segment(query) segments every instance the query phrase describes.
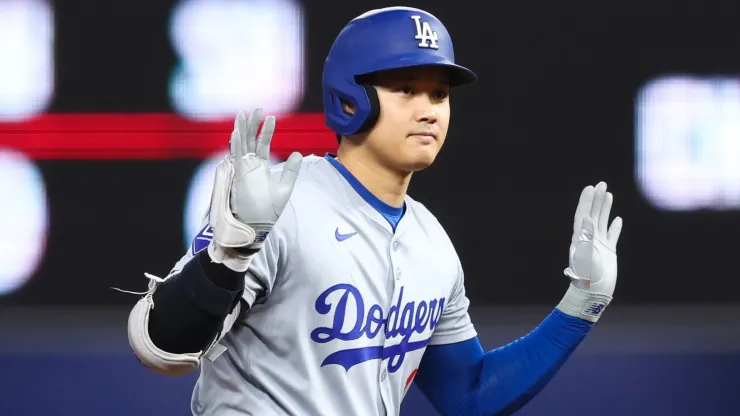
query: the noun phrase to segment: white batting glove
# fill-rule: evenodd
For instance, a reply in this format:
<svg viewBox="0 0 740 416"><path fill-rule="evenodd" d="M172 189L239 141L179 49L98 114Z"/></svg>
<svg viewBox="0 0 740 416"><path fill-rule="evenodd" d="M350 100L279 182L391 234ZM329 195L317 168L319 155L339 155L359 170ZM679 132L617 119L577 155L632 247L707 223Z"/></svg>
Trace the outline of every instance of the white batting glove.
<svg viewBox="0 0 740 416"><path fill-rule="evenodd" d="M563 312L595 323L612 299L617 279L617 258L616 247L622 228L622 218L616 217L609 228L609 218L613 202L613 195L607 191L607 184L601 181L596 187L588 186L582 191L575 214L572 240L569 251L569 266L564 272L571 280L571 285L558 307Z"/></svg>
<svg viewBox="0 0 740 416"><path fill-rule="evenodd" d="M208 247L208 252L212 260L223 264L235 271L247 271L253 255L258 250L287 205L301 166L302 156L296 152L290 155L283 168L280 180L276 180L271 177L269 168L270 144L275 128L276 118L268 115L258 139L257 135L262 115L262 109L255 109L248 121L243 111L236 116L234 131L231 136L229 156L219 163L216 172L208 221L213 229L213 238Z"/></svg>

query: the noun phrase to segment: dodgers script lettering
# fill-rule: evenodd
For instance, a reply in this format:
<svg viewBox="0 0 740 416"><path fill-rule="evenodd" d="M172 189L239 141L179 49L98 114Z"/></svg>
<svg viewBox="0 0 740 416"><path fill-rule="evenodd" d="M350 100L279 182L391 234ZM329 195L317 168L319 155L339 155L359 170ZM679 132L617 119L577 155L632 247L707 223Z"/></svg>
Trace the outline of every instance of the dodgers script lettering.
<svg viewBox="0 0 740 416"><path fill-rule="evenodd" d="M317 343L326 343L334 340L345 341L357 340L364 337L370 340L374 339L382 328L386 339L391 340L401 337L399 344L385 347L382 345L340 350L331 354L322 362L322 366L337 364L343 366L347 371L353 366L366 361L376 359L389 359L388 371L395 372L400 368L407 353L423 348L429 343L429 337L416 341L410 341L413 334L424 334L427 330L432 331L436 326L442 314L445 302L444 298L415 302L403 302L404 287L401 288L396 304L392 305L386 315L380 305L374 303L366 311L363 296L357 288L350 284L337 284L324 291L315 301L315 310L322 315L333 313L332 327L318 327L311 332L311 339ZM356 310L356 317L350 317L348 322L347 310L350 305ZM327 300L334 294L341 295L340 299L334 305Z"/></svg>

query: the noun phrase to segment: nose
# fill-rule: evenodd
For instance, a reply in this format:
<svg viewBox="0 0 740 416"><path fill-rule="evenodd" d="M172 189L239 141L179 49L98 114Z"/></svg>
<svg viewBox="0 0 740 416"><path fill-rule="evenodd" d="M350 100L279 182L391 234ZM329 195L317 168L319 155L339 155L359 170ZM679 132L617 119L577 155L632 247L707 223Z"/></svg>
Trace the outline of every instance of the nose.
<svg viewBox="0 0 740 416"><path fill-rule="evenodd" d="M416 121L421 122L432 124L436 123L438 117L436 104L429 95L425 94L421 94L418 98L418 104L416 114Z"/></svg>

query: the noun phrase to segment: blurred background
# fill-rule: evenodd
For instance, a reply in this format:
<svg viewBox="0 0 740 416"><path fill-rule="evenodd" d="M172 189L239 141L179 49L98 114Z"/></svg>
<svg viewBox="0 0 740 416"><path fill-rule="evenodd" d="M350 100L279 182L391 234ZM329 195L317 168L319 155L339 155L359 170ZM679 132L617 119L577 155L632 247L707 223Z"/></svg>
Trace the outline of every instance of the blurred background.
<svg viewBox="0 0 740 416"><path fill-rule="evenodd" d="M493 349L529 332L556 305L568 286L565 268L574 207L583 186L605 180L615 195L614 212L625 220L620 249L620 277L614 302L587 340L543 392L521 411L520 415L740 415L737 377L740 372L740 70L738 11L730 0L711 4L682 0L667 8L657 1L587 2L429 0L406 2L439 16L453 36L458 62L478 72L480 82L453 93L452 123L446 146L434 167L416 176L410 193L435 212L455 243L465 269L473 319L485 348ZM144 271L163 276L186 250L208 202L214 163L224 154L235 112L260 106L278 118L273 157L277 162L293 151L320 154L334 150L335 138L322 124L320 83L322 63L335 36L347 21L367 10L398 4L382 1L308 0L0 0L0 416L187 415L195 376L165 379L144 369L129 350L125 320L137 297L110 289L145 290ZM403 405L403 415L435 415L425 399L413 387Z"/></svg>

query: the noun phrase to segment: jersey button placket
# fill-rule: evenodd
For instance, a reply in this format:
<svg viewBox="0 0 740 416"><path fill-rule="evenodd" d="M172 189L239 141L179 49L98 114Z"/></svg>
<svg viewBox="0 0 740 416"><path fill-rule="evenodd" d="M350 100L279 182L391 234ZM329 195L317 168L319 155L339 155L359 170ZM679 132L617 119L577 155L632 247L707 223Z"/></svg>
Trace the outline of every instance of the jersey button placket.
<svg viewBox="0 0 740 416"><path fill-rule="evenodd" d="M398 264L398 253L400 244L394 240L390 242L389 258L393 279L389 281L393 288L393 295L390 304L395 305L400 295L402 284L400 283L401 273L401 268ZM387 367L388 363L384 361L381 365L382 369L379 375L379 380L381 395L389 415L394 406L388 406L389 402L393 396L391 389L392 383L385 381L389 378ZM384 347L387 348L394 343L386 339ZM386 321L386 325L392 325L390 322Z"/></svg>
<svg viewBox="0 0 740 416"><path fill-rule="evenodd" d="M380 395L384 408L385 406L386 414L390 415L392 411L393 407L392 402L392 395L390 391L390 383L386 383L388 376L387 371L384 367L380 372L379 379L379 387ZM383 366L383 364L380 365Z"/></svg>
<svg viewBox="0 0 740 416"><path fill-rule="evenodd" d="M393 241L391 244L391 250L392 248L391 257L391 264L396 266L393 273L396 281L401 280L401 268L396 263L396 259L397 255L394 255L393 252L397 252L399 247L399 245L398 241Z"/></svg>

